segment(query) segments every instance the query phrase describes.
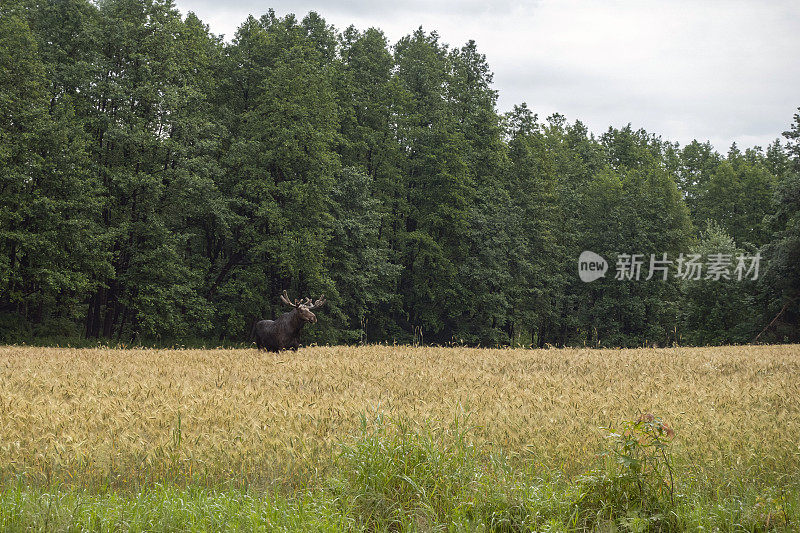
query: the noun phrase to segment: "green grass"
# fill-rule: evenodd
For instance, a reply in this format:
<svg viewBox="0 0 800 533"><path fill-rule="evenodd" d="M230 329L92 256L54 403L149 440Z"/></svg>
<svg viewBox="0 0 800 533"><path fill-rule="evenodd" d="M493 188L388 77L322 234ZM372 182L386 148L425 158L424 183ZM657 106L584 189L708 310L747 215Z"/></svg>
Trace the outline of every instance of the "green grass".
<svg viewBox="0 0 800 533"><path fill-rule="evenodd" d="M255 495L239 491L212 491L204 489L155 486L134 494L122 494L111 492L103 494L92 494L84 492L27 490L21 487L4 491L0 500L0 527L4 531L256 531L270 529L293 531L335 531L347 528L346 517L325 505L330 503L318 498L300 495L291 500L277 495Z"/></svg>
<svg viewBox="0 0 800 533"><path fill-rule="evenodd" d="M700 476L701 470L668 455L675 474L673 495L646 477L650 471L612 453L598 458L596 465L582 475L570 477L531 458L509 457L500 450L476 445L466 420L459 417L446 426L387 420L380 415L363 419L360 432L338 444L333 458L300 488L277 482L269 491L241 488L236 485L211 487L157 482L134 490L83 490L65 486L31 486L21 483L5 485L0 493L0 531L513 531L796 531L800 525L800 494L798 473L761 472L749 480L730 472L728 477L718 472L713 480ZM622 451L636 458L637 448Z"/></svg>

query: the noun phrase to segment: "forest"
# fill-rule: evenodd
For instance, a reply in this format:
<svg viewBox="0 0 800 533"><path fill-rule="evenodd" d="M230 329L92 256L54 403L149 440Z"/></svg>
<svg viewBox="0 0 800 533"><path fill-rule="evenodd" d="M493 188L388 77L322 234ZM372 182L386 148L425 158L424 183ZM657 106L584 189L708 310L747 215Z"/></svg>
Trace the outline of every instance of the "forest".
<svg viewBox="0 0 800 533"><path fill-rule="evenodd" d="M392 44L379 29L334 28L313 11L302 18L270 12L244 20L229 42L216 35L193 13L182 15L170 0L4 0L0 8L0 339L1 343L92 341L126 343L248 343L254 322L284 312L278 297L285 288L292 297L328 298L317 323L303 331L306 343L411 343L495 346L593 346L702 345L800 341L800 113L786 119L786 127L768 147L729 147L724 154L700 139L683 146L629 125L596 134L559 114L539 118L534 101L500 113L490 67L474 41L452 47L421 27ZM665 279L616 279L613 272L622 254L650 256L728 255L761 257L759 276L685 279L671 270ZM587 249L607 259L610 272L589 284L578 277L578 256Z"/></svg>

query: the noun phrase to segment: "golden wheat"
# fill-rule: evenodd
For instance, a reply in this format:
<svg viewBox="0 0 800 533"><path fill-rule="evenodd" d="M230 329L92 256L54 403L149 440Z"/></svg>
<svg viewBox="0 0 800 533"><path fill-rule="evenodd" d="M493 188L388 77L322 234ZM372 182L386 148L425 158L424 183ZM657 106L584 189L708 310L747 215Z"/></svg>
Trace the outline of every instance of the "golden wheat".
<svg viewBox="0 0 800 533"><path fill-rule="evenodd" d="M530 460L568 468L589 464L602 438L601 426L613 426L642 412L655 412L675 427L677 451L691 461L712 464L770 464L780 469L800 465L800 349L799 345L613 350L508 350L386 346L305 348L295 353L265 354L252 350L139 350L0 347L0 467L6 476L23 473L34 476L82 476L91 471L117 475L123 482L178 457L184 471L224 472L226 476L252 475L279 460L313 457L358 428L361 412L381 412L391 417L447 423L464 411L475 428L474 439Z"/></svg>

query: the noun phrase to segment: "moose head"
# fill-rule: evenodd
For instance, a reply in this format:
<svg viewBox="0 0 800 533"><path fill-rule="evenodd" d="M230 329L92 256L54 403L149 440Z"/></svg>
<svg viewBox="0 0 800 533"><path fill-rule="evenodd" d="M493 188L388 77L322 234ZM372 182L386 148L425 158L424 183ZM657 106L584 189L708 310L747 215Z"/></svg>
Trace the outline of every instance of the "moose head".
<svg viewBox="0 0 800 533"><path fill-rule="evenodd" d="M306 322L317 323L316 315L310 311L316 308L322 307L326 301L323 294L319 299L312 303L311 299L306 297L304 300L295 299L294 302L290 301L287 291L285 289L280 297L281 301L286 305L294 308L301 319Z"/></svg>

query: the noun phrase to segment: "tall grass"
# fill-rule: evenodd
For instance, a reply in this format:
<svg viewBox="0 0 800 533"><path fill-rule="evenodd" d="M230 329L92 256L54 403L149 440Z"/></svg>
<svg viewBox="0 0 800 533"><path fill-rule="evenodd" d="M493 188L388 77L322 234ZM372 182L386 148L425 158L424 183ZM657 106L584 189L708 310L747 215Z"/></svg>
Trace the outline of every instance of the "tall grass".
<svg viewBox="0 0 800 533"><path fill-rule="evenodd" d="M635 485L657 470L632 469L613 459L619 455L600 455L587 474L571 478L558 471L533 462L513 462L501 451L476 444L468 420L460 415L448 425L388 419L379 413L363 417L360 431L339 443L328 467L299 490L285 486L267 491L219 486L214 488L157 483L135 491L87 490L58 486L6 485L0 493L0 530L5 531L424 531L794 531L800 521L800 487L796 484L771 487L751 487L708 496L697 490L697 481L680 468L675 468L674 493L668 496L654 485ZM620 451L612 444L607 450Z"/></svg>

